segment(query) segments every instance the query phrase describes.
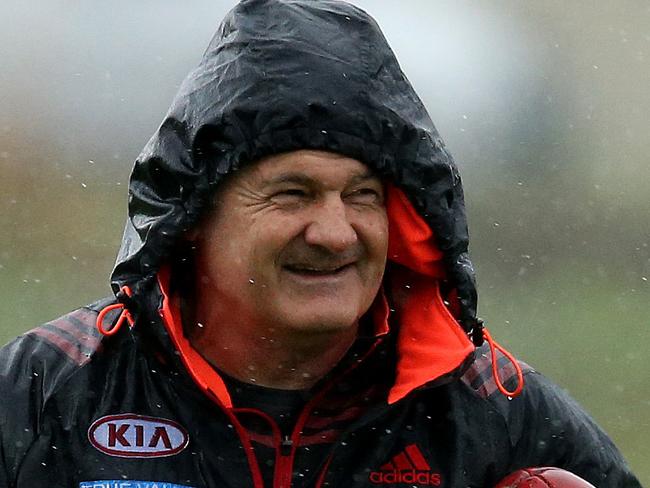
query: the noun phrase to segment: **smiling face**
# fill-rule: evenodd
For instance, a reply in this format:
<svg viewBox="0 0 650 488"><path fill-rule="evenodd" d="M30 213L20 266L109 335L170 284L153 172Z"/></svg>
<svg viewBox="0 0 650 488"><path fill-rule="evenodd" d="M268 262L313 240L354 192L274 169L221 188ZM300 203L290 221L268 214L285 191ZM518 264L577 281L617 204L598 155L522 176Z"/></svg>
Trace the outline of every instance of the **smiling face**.
<svg viewBox="0 0 650 488"><path fill-rule="evenodd" d="M328 332L351 329L369 308L380 286L386 261L388 230L382 182L365 165L354 159L323 151L301 150L269 157L230 176L218 192L214 209L196 231L199 302L206 299L215 305L218 322L235 326L239 323L258 324L261 330L276 328L307 332Z"/></svg>

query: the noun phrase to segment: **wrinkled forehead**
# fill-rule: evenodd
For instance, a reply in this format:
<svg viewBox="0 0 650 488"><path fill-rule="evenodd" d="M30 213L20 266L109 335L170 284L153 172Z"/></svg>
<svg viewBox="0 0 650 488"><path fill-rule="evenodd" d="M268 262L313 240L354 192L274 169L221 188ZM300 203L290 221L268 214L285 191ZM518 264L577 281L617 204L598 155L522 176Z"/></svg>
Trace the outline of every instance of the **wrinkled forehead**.
<svg viewBox="0 0 650 488"><path fill-rule="evenodd" d="M269 185L296 183L295 184L346 185L366 180L379 179L371 168L362 162L346 155L329 151L305 149L281 153L266 157L246 165L241 169L230 174L221 186L229 186L236 182L262 187Z"/></svg>

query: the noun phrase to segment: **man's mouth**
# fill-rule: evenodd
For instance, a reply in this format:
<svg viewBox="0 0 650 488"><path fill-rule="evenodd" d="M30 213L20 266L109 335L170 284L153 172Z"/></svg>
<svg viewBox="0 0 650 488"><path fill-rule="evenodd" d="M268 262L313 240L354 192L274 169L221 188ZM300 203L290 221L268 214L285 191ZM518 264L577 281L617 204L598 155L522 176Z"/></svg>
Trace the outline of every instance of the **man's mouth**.
<svg viewBox="0 0 650 488"><path fill-rule="evenodd" d="M334 266L320 266L296 264L283 265L285 269L293 273L310 276L328 276L338 274L343 272L350 268L355 263L348 263Z"/></svg>

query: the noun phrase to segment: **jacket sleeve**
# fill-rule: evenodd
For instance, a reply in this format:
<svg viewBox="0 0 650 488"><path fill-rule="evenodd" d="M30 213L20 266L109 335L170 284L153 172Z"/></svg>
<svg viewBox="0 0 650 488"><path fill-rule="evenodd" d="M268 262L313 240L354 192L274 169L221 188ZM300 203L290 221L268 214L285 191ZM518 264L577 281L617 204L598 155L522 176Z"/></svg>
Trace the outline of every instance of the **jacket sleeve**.
<svg viewBox="0 0 650 488"><path fill-rule="evenodd" d="M513 471L520 468L540 466L553 466L562 468L572 472L600 488L641 488L640 483L633 474L619 451L608 436L580 406L568 394L539 373L533 371L527 374L525 387L521 396L513 400L501 399L510 403L507 416L513 450Z"/></svg>
<svg viewBox="0 0 650 488"><path fill-rule="evenodd" d="M39 433L44 400L51 378L55 376L60 368L61 361L51 347L30 334L26 333L0 349L0 488L15 488L16 481L22 461Z"/></svg>
<svg viewBox="0 0 650 488"><path fill-rule="evenodd" d="M38 383L39 373L29 363L32 339L27 336L22 336L0 349L0 487L13 487L18 468L24 454L32 442L34 433L35 413L39 408L33 398L36 390L35 379Z"/></svg>

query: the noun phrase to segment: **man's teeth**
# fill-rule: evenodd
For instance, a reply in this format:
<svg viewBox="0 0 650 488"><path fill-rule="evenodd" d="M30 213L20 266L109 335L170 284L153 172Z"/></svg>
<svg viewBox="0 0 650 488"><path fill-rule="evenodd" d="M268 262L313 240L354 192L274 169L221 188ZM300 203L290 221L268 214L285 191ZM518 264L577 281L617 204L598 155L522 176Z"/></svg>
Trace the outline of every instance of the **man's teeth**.
<svg viewBox="0 0 650 488"><path fill-rule="evenodd" d="M290 266L289 269L299 272L320 273L333 273L339 271L345 267L345 265L337 267L329 268L303 267L305 266Z"/></svg>

